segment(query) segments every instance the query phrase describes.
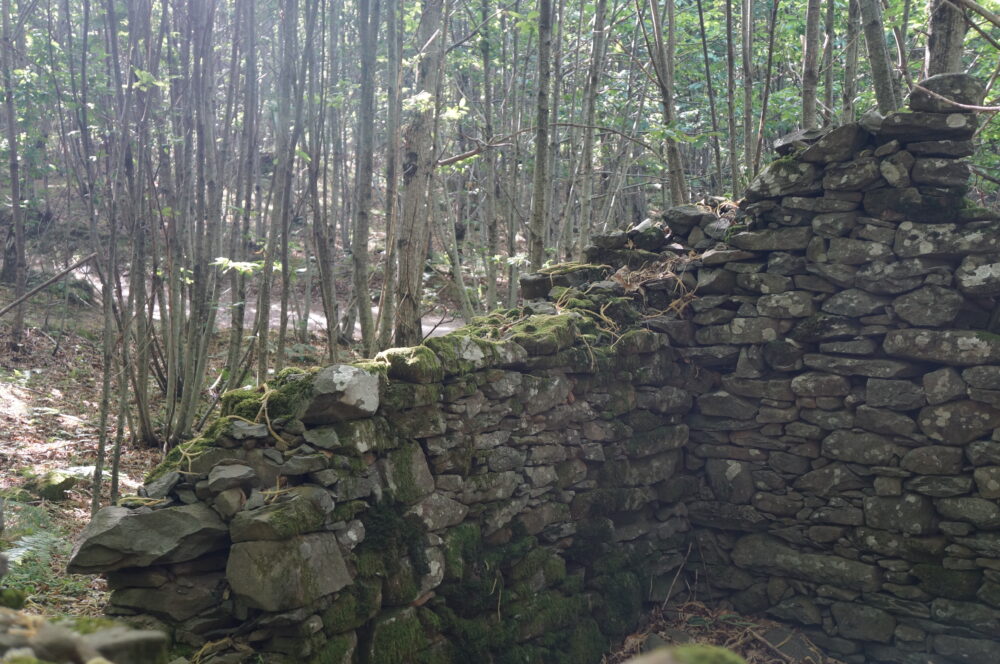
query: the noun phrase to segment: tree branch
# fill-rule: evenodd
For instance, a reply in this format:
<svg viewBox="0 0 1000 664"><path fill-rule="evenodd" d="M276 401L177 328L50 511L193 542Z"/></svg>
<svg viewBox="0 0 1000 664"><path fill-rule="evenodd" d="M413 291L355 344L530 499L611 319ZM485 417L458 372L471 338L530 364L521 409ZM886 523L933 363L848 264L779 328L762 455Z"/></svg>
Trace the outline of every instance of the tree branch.
<svg viewBox="0 0 1000 664"><path fill-rule="evenodd" d="M62 271L26 293L15 301L0 309L0 317L30 298L37 293L50 285L58 281L77 268L88 262L96 257L96 252L89 255L66 268Z"/></svg>

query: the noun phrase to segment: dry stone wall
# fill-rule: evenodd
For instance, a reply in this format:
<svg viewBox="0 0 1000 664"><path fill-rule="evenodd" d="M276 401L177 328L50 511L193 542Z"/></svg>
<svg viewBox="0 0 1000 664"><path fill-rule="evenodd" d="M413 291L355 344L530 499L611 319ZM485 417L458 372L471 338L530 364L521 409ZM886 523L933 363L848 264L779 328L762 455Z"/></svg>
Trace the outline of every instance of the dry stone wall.
<svg viewBox="0 0 1000 664"><path fill-rule="evenodd" d="M697 489L686 497L704 599L797 624L828 652L850 662L907 663L994 662L1000 614L1000 348L996 313L1000 284L999 223L963 200L975 116L952 111L927 94L910 100L914 110L810 135L803 132L778 145L785 154L751 185L741 213L719 217L691 207L666 213L682 245L700 250L693 261L678 254L671 266L697 294L689 321L667 323L679 359L699 367L698 379L682 386L695 392L684 472L697 479ZM966 77L943 75L923 84L968 104L978 104L982 88ZM618 258L621 237L601 238L591 257L595 262Z"/></svg>
<svg viewBox="0 0 1000 664"><path fill-rule="evenodd" d="M340 364L317 372L285 371L266 392L247 390L226 394L223 418L203 437L179 447L147 483L143 496L99 512L74 552L70 571L105 574L111 587L110 614L151 614L172 628L178 641L194 647L231 636L272 662L598 662L611 643L635 627L651 584L660 598L670 581L687 524L671 479L680 463L688 428L680 421L691 399L665 406L662 385L675 360L664 334L641 328L603 339L591 320L579 313L558 314L554 305L538 303L506 321L506 333L497 334L499 318L480 336L451 335L415 348L389 350L362 368ZM237 651L218 661L242 661Z"/></svg>
<svg viewBox="0 0 1000 664"><path fill-rule="evenodd" d="M145 487L145 496L99 513L76 548L71 570L105 574L113 589L111 612L154 614L191 646L229 636L276 661L351 662L596 662L611 641L633 629L643 606L692 587L700 599L799 625L825 650L850 663L951 664L992 662L1000 611L1000 346L995 302L1000 293L1000 221L964 200L976 116L956 111L936 95L978 105L983 88L968 77L947 75L927 80L909 110L826 131L802 132L778 143L781 156L752 184L741 206L681 206L634 229L596 236L586 264L561 266L521 280L527 304L416 348L390 350L367 364L285 372L266 390L228 393L222 419L203 437L175 450ZM241 661L235 650L218 661Z"/></svg>

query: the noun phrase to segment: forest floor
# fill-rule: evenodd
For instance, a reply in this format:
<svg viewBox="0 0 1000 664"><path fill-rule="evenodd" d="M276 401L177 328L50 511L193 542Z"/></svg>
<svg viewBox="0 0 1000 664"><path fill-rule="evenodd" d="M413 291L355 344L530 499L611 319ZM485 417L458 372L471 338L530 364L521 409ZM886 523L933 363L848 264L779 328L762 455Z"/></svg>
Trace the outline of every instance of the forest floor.
<svg viewBox="0 0 1000 664"><path fill-rule="evenodd" d="M102 366L99 339L94 331L100 328L99 311L80 307L58 327L42 328L48 313L35 306L28 314L29 327L21 348L15 353L7 343L0 343L0 498L6 498L6 508L0 511L0 547L11 559L11 570L3 583L27 593L26 612L50 616L73 615L100 615L109 595L102 578L67 574L64 570L74 541L89 520L92 497L91 478L97 449ZM709 608L695 601L671 609L651 612L640 628L604 659L607 664L616 664L658 645L695 642L726 646L742 654L749 664L788 662L835 664L836 660L823 658L811 644L773 622ZM159 449L130 449L123 455L120 470L121 494L135 493L146 473L161 460ZM36 480L52 470L74 476L60 500L42 499L31 490ZM110 487L106 477L100 493L102 505L110 503ZM108 437L113 442L114 421ZM6 330L0 324L0 340Z"/></svg>

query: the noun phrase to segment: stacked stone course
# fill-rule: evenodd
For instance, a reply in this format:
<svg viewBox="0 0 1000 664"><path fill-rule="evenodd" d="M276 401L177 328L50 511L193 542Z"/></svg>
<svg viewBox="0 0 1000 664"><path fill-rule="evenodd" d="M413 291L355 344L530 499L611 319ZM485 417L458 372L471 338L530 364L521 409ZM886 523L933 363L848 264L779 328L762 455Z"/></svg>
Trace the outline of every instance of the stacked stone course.
<svg viewBox="0 0 1000 664"><path fill-rule="evenodd" d="M595 237L585 265L564 266L522 279L526 307L413 349L394 349L360 368L339 366L278 379L273 392L229 395L224 417L205 440L191 442L145 489L152 504L108 509L99 514L76 550L73 570L108 574L114 612L155 614L192 645L233 634L275 661L587 662L636 624L643 603L663 603L670 588L696 587L699 599L797 624L818 644L844 661L913 664L993 663L1000 609L1000 326L994 314L1000 290L1000 221L964 201L976 117L923 92L912 97L910 111L779 141L780 157L753 182L740 209L681 206L635 228ZM925 88L965 104L981 103L982 87L967 76L945 75L922 82Z"/></svg>
<svg viewBox="0 0 1000 664"><path fill-rule="evenodd" d="M272 662L449 662L467 659L512 662L594 662L636 623L651 581L661 596L680 560L667 554L678 550L687 524L671 493L670 483L688 435L680 412L665 414L657 386L675 362L664 334L635 329L617 338L614 346L580 347L581 314L557 314L553 305L536 304L508 340L493 341L461 334L428 341L426 346L386 351L363 369L340 364L317 372L285 372L266 394L250 390L227 394L224 416L205 438L193 441L174 454L145 486L144 497L99 512L74 553L71 572L105 573L112 590L110 613L151 615L171 627L177 641L195 646L233 635ZM243 661L235 651L217 661Z"/></svg>
<svg viewBox="0 0 1000 664"><path fill-rule="evenodd" d="M750 614L764 614L800 625L815 642L845 661L911 664L996 661L995 640L1000 621L1000 347L995 311L1000 290L1000 223L964 200L976 118L924 92L911 98L911 110L822 132L803 132L778 143L782 156L752 183L739 213L721 218L693 205L665 213L675 243L700 255L673 265L689 288L696 289L692 318L669 329L679 357L701 367L700 386L683 385L695 393L684 469L699 482L685 500L705 580L704 596ZM982 87L966 76L946 75L924 81L923 86L967 104L981 104ZM616 254L627 236L598 237L588 259L625 266Z"/></svg>

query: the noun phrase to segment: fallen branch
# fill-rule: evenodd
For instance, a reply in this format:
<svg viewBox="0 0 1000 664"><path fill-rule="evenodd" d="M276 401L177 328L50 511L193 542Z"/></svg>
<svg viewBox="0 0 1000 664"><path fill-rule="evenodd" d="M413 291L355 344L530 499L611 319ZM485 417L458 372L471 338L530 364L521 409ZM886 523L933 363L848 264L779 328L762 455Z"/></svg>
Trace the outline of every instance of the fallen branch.
<svg viewBox="0 0 1000 664"><path fill-rule="evenodd" d="M5 307L0 310L0 317L16 307L36 294L40 291L58 281L77 268L88 262L96 257L97 253L95 252L78 261L31 290Z"/></svg>

